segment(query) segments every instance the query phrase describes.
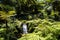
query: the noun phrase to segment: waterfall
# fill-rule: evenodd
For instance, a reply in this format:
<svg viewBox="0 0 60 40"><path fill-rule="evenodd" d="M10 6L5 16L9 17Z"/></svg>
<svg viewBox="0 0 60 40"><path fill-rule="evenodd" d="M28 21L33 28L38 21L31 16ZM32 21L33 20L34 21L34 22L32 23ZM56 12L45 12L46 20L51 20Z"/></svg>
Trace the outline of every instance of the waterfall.
<svg viewBox="0 0 60 40"><path fill-rule="evenodd" d="M25 24L21 25L23 26L23 34L27 34L28 33L27 30L27 25Z"/></svg>

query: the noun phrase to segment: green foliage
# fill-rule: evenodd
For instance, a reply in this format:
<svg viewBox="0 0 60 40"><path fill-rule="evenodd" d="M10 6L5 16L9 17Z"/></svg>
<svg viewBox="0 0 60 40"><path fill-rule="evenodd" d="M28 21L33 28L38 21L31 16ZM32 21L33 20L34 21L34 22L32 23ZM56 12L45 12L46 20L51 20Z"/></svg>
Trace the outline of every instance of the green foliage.
<svg viewBox="0 0 60 40"><path fill-rule="evenodd" d="M17 40L39 40L39 36L35 34L28 34L24 36L20 39ZM28 36L29 36L29 37L28 38Z"/></svg>
<svg viewBox="0 0 60 40"><path fill-rule="evenodd" d="M21 36L23 37L17 40L34 40L32 39L36 40L59 40L60 38L59 39L60 31L59 33L60 29L60 26L57 24L60 24L59 22L52 22L48 20L47 20L43 19L45 20L40 20L41 24L40 22L37 27L35 27L31 25L30 28L31 26L35 28L35 29L32 34L26 34L25 36ZM36 21L35 23L33 22L31 22L34 23L35 25ZM36 37L33 36L36 35ZM28 36L27 37L27 35L28 35ZM35 38L36 38L37 39L35 39Z"/></svg>
<svg viewBox="0 0 60 40"><path fill-rule="evenodd" d="M57 0L2 0L4 1L0 2L0 40L60 40L59 36L60 38L60 1L59 0L55 1ZM28 34L25 35L20 32L22 26L20 25L22 24L24 20L26 20L26 24L28 24Z"/></svg>

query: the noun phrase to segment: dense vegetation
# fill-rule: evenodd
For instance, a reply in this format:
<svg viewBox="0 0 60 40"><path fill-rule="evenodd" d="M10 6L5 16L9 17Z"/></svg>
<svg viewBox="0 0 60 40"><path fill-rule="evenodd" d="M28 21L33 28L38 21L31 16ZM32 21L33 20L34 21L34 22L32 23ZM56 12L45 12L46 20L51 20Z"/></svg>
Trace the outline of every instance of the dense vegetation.
<svg viewBox="0 0 60 40"><path fill-rule="evenodd" d="M0 40L60 40L60 0L0 0ZM22 35L22 26L21 25L25 20L26 22L26 23L28 26L28 34L24 35L23 33Z"/></svg>

